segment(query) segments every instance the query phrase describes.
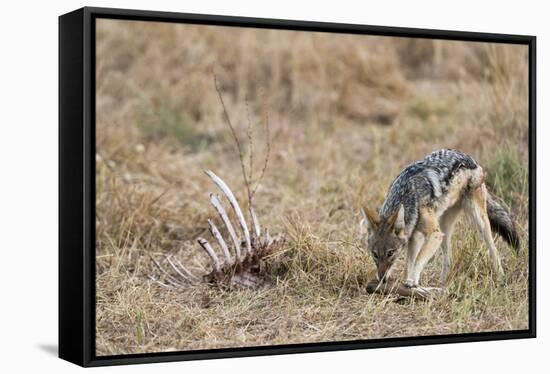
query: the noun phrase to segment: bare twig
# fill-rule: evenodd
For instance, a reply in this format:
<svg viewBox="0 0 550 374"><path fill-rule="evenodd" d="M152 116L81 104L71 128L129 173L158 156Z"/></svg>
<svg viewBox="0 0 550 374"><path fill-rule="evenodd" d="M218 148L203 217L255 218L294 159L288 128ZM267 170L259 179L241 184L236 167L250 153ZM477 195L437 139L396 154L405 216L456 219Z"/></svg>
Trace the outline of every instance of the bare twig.
<svg viewBox="0 0 550 374"><path fill-rule="evenodd" d="M253 157L254 159L253 137L252 130L253 132L250 116L249 104L248 99L245 99L246 112L247 116L247 134L249 145L249 164L248 183L252 183L254 166L254 162ZM249 196L249 205L252 205L252 196Z"/></svg>
<svg viewBox="0 0 550 374"><path fill-rule="evenodd" d="M218 83L217 77L214 73L214 82L217 93L222 106L227 123L230 129L238 151L240 160L241 168L246 189L247 189L247 193L249 204L251 203L251 197L252 197L251 193L249 180L247 178L247 174L245 168L244 155L241 144L238 138L234 127L231 121L220 89Z"/></svg>
<svg viewBox="0 0 550 374"><path fill-rule="evenodd" d="M264 162L262 170L258 179L255 184L255 186L251 194L251 198L253 197L257 190L266 172L270 156L270 151L271 145L270 134L269 115L267 109L266 99L264 94L262 92L262 98L264 114L265 121L266 143L266 148Z"/></svg>

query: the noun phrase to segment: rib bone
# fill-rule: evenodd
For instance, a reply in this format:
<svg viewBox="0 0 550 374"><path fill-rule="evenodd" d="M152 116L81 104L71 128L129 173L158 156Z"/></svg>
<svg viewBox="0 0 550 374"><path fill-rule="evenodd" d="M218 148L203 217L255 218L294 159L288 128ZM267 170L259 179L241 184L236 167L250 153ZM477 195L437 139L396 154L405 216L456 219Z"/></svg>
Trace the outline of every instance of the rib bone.
<svg viewBox="0 0 550 374"><path fill-rule="evenodd" d="M191 278L195 276L192 276L186 269L182 267L182 269L184 269L186 274L182 273L182 272L172 261L169 255L165 257L169 264L174 270L178 274L185 280L190 283L196 283L196 277L195 279Z"/></svg>
<svg viewBox="0 0 550 374"><path fill-rule="evenodd" d="M225 182L210 170L204 171L220 189L228 199L236 215L242 229L246 245L247 252L250 254L251 252L251 244L249 231L245 220L243 214L237 201L232 192Z"/></svg>
<svg viewBox="0 0 550 374"><path fill-rule="evenodd" d="M172 285L176 287L182 287L185 285L181 283L175 278L171 275L151 256L151 258L153 262L160 271L166 276L166 280Z"/></svg>
<svg viewBox="0 0 550 374"><path fill-rule="evenodd" d="M217 241L220 247L221 248L227 264L232 262L230 254L227 245L218 229L213 222L209 219L208 218L208 222L210 227L210 231L211 233Z"/></svg>
<svg viewBox="0 0 550 374"><path fill-rule="evenodd" d="M218 258L215 252L208 242L208 241L201 237L200 236L197 240L198 242L201 246L207 253L210 257L212 261L213 270L215 271L219 271L220 269L220 263Z"/></svg>
<svg viewBox="0 0 550 374"><path fill-rule="evenodd" d="M212 204L218 213L223 222L226 227L229 234L233 242L234 247L236 256L239 261L241 260L240 244L232 224L228 217L226 212L217 195L212 193L210 196L210 200Z"/></svg>
<svg viewBox="0 0 550 374"><path fill-rule="evenodd" d="M175 262L180 269L195 283L199 282L199 278L192 273L185 267L176 259L174 259Z"/></svg>

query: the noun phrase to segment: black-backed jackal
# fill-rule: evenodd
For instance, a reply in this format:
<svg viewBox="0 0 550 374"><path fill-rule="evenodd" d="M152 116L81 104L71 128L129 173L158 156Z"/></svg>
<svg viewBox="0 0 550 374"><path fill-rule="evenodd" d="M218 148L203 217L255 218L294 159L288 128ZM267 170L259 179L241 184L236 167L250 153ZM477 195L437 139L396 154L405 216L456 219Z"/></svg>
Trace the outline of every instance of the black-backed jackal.
<svg viewBox="0 0 550 374"><path fill-rule="evenodd" d="M451 238L454 224L459 214L463 211L472 221L487 245L493 272L499 276L503 273L500 258L492 236L492 230L496 231L515 249L519 249L519 238L509 212L486 190L484 170L470 156L455 150L444 149L431 153L424 159L408 166L399 174L390 187L384 202L378 213L366 207L362 211L361 225L363 238L377 266L377 276L380 281L385 281L402 248L407 247L406 287L418 287L421 271L441 245L443 252L443 266L441 274L441 281L446 282L451 264Z"/></svg>

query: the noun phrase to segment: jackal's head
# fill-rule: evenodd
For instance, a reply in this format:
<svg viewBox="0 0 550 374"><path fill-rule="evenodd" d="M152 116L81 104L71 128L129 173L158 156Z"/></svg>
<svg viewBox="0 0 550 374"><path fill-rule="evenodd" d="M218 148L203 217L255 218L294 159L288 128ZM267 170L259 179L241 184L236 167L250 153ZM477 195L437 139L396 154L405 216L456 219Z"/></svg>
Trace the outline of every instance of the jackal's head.
<svg viewBox="0 0 550 374"><path fill-rule="evenodd" d="M374 211L366 207L361 210L362 218L360 224L361 234L363 243L369 250L377 267L377 276L379 281L385 281L389 274L394 263L406 242L404 215L404 210L402 204L399 209L393 214L386 218L382 218Z"/></svg>

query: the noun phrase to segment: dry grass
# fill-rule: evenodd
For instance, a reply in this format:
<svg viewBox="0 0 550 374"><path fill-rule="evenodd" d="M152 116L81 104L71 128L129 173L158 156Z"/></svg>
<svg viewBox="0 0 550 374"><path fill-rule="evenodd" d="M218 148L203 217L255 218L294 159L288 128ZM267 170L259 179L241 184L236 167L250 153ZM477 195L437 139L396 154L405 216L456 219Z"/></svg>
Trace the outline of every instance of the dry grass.
<svg viewBox="0 0 550 374"><path fill-rule="evenodd" d="M97 355L329 341L519 329L528 328L527 158L528 150L527 48L518 46L246 29L222 29L214 27L98 20L97 39ZM392 297L366 294L365 287L375 267L358 240L358 207L364 203L379 205L394 176L407 164L440 147L458 148L471 154L488 169L491 189L508 202L517 218L524 243L517 257L498 239L506 275L505 284L495 285L491 279L485 246L467 223L461 222L454 237L454 261L448 293L428 302L398 301ZM207 229L206 220L213 213L206 196L215 189L201 171L210 168L227 181L241 202L246 198L239 163L212 81L213 71L218 75L234 124L246 145L246 103L248 99L260 165L263 130L262 96L269 107L272 136L271 163L255 198L259 219L274 231L284 231L288 239L284 249L265 264L270 283L259 290L219 290L203 286L181 290L167 290L147 279L153 269L148 254L172 253L199 273L208 261L194 240ZM437 286L441 266L439 254L423 273L422 283Z"/></svg>

